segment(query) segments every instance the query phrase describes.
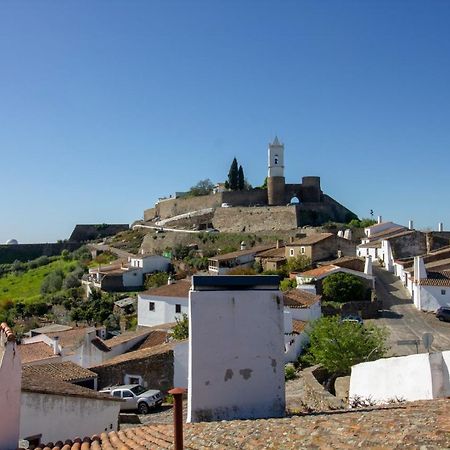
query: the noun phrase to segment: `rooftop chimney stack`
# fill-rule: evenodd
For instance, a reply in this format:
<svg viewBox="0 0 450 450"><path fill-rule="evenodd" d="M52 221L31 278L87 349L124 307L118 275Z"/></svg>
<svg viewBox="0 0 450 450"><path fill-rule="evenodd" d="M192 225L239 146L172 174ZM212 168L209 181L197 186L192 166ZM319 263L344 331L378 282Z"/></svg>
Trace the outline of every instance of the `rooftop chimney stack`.
<svg viewBox="0 0 450 450"><path fill-rule="evenodd" d="M276 248L278 249L282 247L282 241L279 239L277 239L276 242Z"/></svg>
<svg viewBox="0 0 450 450"><path fill-rule="evenodd" d="M372 265L372 258L369 254L365 259L364 273L367 275L371 275L373 274Z"/></svg>
<svg viewBox="0 0 450 450"><path fill-rule="evenodd" d="M240 250L244 250L246 249L246 245L245 241L242 241L240 245Z"/></svg>
<svg viewBox="0 0 450 450"><path fill-rule="evenodd" d="M54 355L59 355L60 351L59 350L59 336L55 336L53 339L53 351Z"/></svg>
<svg viewBox="0 0 450 450"><path fill-rule="evenodd" d="M377 222L378 224L382 223L382 216L381 215L377 217Z"/></svg>
<svg viewBox="0 0 450 450"><path fill-rule="evenodd" d="M443 228L443 224L444 223L440 222L438 224L438 230L439 232L443 232L444 231Z"/></svg>
<svg viewBox="0 0 450 450"><path fill-rule="evenodd" d="M175 283L175 281L170 274L167 281L167 285L171 285Z"/></svg>
<svg viewBox="0 0 450 450"><path fill-rule="evenodd" d="M409 220L408 224L408 228L409 230L413 230L414 226L413 228L413 220Z"/></svg>

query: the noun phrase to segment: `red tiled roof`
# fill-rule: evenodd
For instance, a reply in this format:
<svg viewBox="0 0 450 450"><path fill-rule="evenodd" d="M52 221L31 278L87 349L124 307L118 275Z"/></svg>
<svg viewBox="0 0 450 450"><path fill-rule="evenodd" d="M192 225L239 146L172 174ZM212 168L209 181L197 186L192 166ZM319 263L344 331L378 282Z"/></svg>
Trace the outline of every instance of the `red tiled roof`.
<svg viewBox="0 0 450 450"><path fill-rule="evenodd" d="M165 285L158 287L139 293L138 295L167 297L188 298L191 285L190 281L183 280L179 280L174 283L169 285Z"/></svg>
<svg viewBox="0 0 450 450"><path fill-rule="evenodd" d="M332 233L316 233L309 236L307 236L291 243L287 244L287 247L294 246L298 246L313 245L325 240L335 235Z"/></svg>
<svg viewBox="0 0 450 450"><path fill-rule="evenodd" d="M43 342L34 342L36 343L21 344L16 347L19 353L21 358L22 364L26 364L42 360L46 360L52 358L60 359L60 355L55 355L52 347Z"/></svg>
<svg viewBox="0 0 450 450"><path fill-rule="evenodd" d="M272 244L268 245L262 245L253 247L248 249L235 251L236 252L232 252L225 254L219 255L209 258L209 260L214 260L221 261L233 259L237 258L240 256L255 254L256 255L257 253L266 251L275 247L275 244Z"/></svg>
<svg viewBox="0 0 450 450"><path fill-rule="evenodd" d="M342 268L339 267L331 264L328 265L326 265L318 267L317 268L306 271L299 274L300 277L309 278L315 278L320 277L333 272Z"/></svg>
<svg viewBox="0 0 450 450"><path fill-rule="evenodd" d="M281 247L277 248L273 248L265 251L260 252L255 256L262 258L285 258L285 244Z"/></svg>
<svg viewBox="0 0 450 450"><path fill-rule="evenodd" d="M70 361L61 362L33 365L24 366L22 370L25 376L33 376L34 374L41 375L59 380L73 383L90 379L97 378L97 374Z"/></svg>
<svg viewBox="0 0 450 450"><path fill-rule="evenodd" d="M8 325L4 322L0 324L0 332L5 335L7 341L12 342L16 341L15 335Z"/></svg>
<svg viewBox="0 0 450 450"><path fill-rule="evenodd" d="M346 449L359 447L364 448L392 449L397 448L450 448L450 399L437 399L432 400L373 407L317 412L277 419L241 420L184 424L184 450L231 449L259 450L268 448L290 450L317 448L335 448ZM81 443L75 448L70 440L64 450L129 450L133 449L140 450L149 449L153 450L172 449L174 444L173 424L152 424L103 434L93 442L88 438L84 439L87 445L81 448ZM60 442L48 450L62 450L64 445ZM43 445L35 450L44 450Z"/></svg>
<svg viewBox="0 0 450 450"><path fill-rule="evenodd" d="M303 332L308 322L295 319L292 320L293 333L299 334Z"/></svg>
<svg viewBox="0 0 450 450"><path fill-rule="evenodd" d="M45 335L51 338L59 337L59 344L64 348L74 350L82 344L85 337L88 331L92 327L77 327L70 330L57 332L45 333Z"/></svg>
<svg viewBox="0 0 450 450"><path fill-rule="evenodd" d="M307 308L321 300L321 296L313 294L304 290L295 288L288 291L283 294L284 305L293 308Z"/></svg>
<svg viewBox="0 0 450 450"><path fill-rule="evenodd" d="M129 341L137 338L142 337L142 340L149 334L151 330L147 328L148 329L142 329L134 331L127 331L119 335L109 339L102 341L104 345L111 349L112 348L119 345Z"/></svg>
<svg viewBox="0 0 450 450"><path fill-rule="evenodd" d="M435 286L450 287L450 271L439 271L433 272L429 271L431 272L427 272L427 278L418 280L420 285L429 286Z"/></svg>
<svg viewBox="0 0 450 450"><path fill-rule="evenodd" d="M169 334L169 330L168 329L166 330L156 330L151 332L143 342L139 345L139 349L150 348L165 343L168 338Z"/></svg>

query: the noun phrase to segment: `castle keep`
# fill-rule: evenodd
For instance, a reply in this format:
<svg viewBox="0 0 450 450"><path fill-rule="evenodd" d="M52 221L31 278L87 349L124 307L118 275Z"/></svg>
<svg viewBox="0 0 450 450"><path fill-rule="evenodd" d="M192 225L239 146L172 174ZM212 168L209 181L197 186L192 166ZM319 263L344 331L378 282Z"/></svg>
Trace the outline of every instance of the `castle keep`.
<svg viewBox="0 0 450 450"><path fill-rule="evenodd" d="M318 226L328 221L347 222L358 216L329 196L322 192L320 184L320 177L314 176L304 176L301 183L290 184L285 182L284 169L284 145L275 137L274 141L268 145L268 166L267 189L255 188L250 190L217 192L206 196L190 197L178 197L159 200L154 207L144 211L144 221L163 220L174 218L173 223L167 223L167 227L213 226L221 231L263 231L273 229L286 230L306 225ZM223 203L232 207L220 207ZM189 217L179 217L187 214Z"/></svg>

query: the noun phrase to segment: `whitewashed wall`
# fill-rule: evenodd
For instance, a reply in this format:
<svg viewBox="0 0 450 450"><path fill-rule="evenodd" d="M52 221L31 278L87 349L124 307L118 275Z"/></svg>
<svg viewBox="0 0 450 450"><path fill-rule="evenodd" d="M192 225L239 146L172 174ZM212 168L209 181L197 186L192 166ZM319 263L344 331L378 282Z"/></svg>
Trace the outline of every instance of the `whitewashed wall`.
<svg viewBox="0 0 450 450"><path fill-rule="evenodd" d="M168 270L170 263L170 259L162 256L154 255L150 257L143 258L143 269L144 273L148 273L158 271L160 272Z"/></svg>
<svg viewBox="0 0 450 450"><path fill-rule="evenodd" d="M285 363L298 361L297 360L302 351L309 342L309 337L304 331L298 335L286 336L286 341L289 341L285 345ZM291 345L286 345L293 339L294 343Z"/></svg>
<svg viewBox="0 0 450 450"><path fill-rule="evenodd" d="M20 425L20 439L43 433L41 441L45 443L50 441L54 442L61 440L71 439L99 434L105 431L117 431L120 402L108 400L91 399L87 398L23 392L21 398Z"/></svg>
<svg viewBox="0 0 450 450"><path fill-rule="evenodd" d="M136 270L124 271L122 276L123 284L124 287L138 287L143 285L143 273L142 269L134 269Z"/></svg>
<svg viewBox="0 0 450 450"><path fill-rule="evenodd" d="M163 297L140 294L138 296L138 326L152 326L175 322L176 318L181 318L183 313L188 314L188 299L179 297ZM150 312L149 308L149 302L155 302L155 310ZM175 312L175 305L181 305L181 313L177 314Z"/></svg>
<svg viewBox="0 0 450 450"><path fill-rule="evenodd" d="M19 434L20 402L21 382L21 365L20 356L16 348L16 342L7 342L5 334L0 331L0 400L1 404L0 411L0 449L5 450L16 450L18 442Z"/></svg>
<svg viewBox="0 0 450 450"><path fill-rule="evenodd" d="M189 303L190 334L188 405L188 422L207 420L224 420L283 416L285 405L283 303L281 294L276 291L249 291L191 291Z"/></svg>
<svg viewBox="0 0 450 450"><path fill-rule="evenodd" d="M440 286L432 286L416 285L414 291L414 303L418 309L420 309L423 311L429 311L433 312L437 310L440 306L450 306L450 287Z"/></svg>
<svg viewBox="0 0 450 450"><path fill-rule="evenodd" d="M319 319L321 316L321 305L319 301L307 308L289 308L293 319L297 320L308 321Z"/></svg>
<svg viewBox="0 0 450 450"><path fill-rule="evenodd" d="M173 351L174 357L174 387L179 387L188 388L188 373L189 351L189 343L186 339L186 341L182 342L176 344Z"/></svg>
<svg viewBox="0 0 450 450"><path fill-rule="evenodd" d="M450 351L431 354L428 353L398 357L381 359L376 361L358 364L352 367L349 396L350 399L356 397L369 398L378 403L385 403L391 399L399 398L409 401L431 399L450 395L450 384L449 375Z"/></svg>

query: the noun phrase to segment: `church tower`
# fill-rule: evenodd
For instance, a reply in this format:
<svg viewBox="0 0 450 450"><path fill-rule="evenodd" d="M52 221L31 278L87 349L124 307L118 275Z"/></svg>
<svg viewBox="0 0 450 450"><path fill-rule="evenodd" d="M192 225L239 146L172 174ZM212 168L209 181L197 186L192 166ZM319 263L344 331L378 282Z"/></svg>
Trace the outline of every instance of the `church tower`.
<svg viewBox="0 0 450 450"><path fill-rule="evenodd" d="M280 143L277 137L275 136L274 142L269 144L268 153L268 176L267 180L268 204L274 206L279 206L285 204L285 188L284 165L284 145Z"/></svg>

